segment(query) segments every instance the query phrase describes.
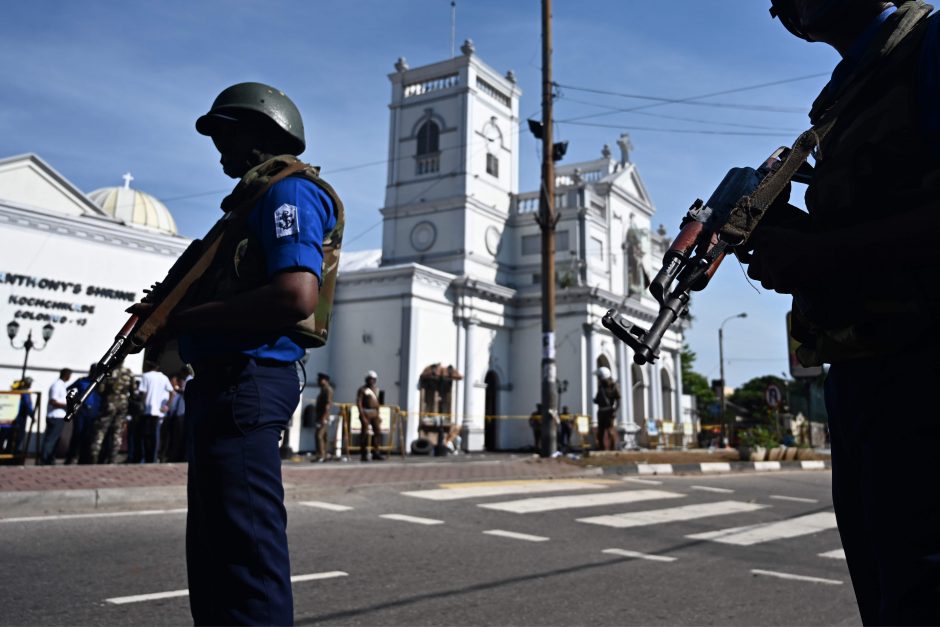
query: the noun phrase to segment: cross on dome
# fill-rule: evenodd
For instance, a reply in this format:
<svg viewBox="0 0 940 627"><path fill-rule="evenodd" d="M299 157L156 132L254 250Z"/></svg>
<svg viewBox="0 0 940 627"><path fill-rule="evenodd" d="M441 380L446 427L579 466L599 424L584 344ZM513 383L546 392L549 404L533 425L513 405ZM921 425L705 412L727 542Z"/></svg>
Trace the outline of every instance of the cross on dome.
<svg viewBox="0 0 940 627"><path fill-rule="evenodd" d="M124 181L124 188L126 189L130 189L130 184L134 179L130 172L126 172L122 177Z"/></svg>

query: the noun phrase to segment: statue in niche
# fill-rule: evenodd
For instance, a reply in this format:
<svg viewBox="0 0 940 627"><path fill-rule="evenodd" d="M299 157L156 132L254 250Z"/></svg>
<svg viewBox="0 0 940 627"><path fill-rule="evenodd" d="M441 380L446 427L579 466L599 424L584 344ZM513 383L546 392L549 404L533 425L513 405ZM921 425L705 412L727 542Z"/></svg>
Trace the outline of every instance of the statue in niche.
<svg viewBox="0 0 940 627"><path fill-rule="evenodd" d="M636 225L634 217L631 213L626 239L624 244L627 260L627 275L628 295L635 296L642 294L649 284L650 278L645 268L644 259L647 253L649 234L648 229L642 229Z"/></svg>

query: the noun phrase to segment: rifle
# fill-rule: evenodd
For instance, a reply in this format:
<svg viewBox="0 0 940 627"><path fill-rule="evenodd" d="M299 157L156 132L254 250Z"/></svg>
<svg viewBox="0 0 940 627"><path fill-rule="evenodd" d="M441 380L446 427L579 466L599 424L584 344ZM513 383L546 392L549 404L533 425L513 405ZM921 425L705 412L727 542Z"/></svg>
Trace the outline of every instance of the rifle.
<svg viewBox="0 0 940 627"><path fill-rule="evenodd" d="M659 304L659 313L648 330L630 322L615 309L610 309L602 319L602 325L634 350L634 362L640 365L653 362L659 357L659 347L665 333L679 318L687 315L692 292L704 290L726 256L733 252L746 261L749 255L746 245L750 237L780 195L792 181L808 183L814 169L805 161L832 127L828 125L803 132L791 148L781 146L757 168L748 167L731 169L706 203L699 199L694 202L681 223L679 233L664 256L662 268L648 286L649 291ZM782 223L793 216L786 216L775 220Z"/></svg>
<svg viewBox="0 0 940 627"><path fill-rule="evenodd" d="M279 181L304 169L306 164L295 160L271 175L246 175L232 194L223 201L223 208L230 201L232 205L202 239L194 239L169 270L166 277L146 291L141 303L153 305L146 314L132 314L117 334L113 343L89 374L92 384L81 394L75 389L69 391L66 398L67 412L65 421L71 420L90 395L128 355L143 350L157 332L166 326L167 321L192 288L210 267L229 227L242 222L266 190Z"/></svg>
<svg viewBox="0 0 940 627"><path fill-rule="evenodd" d="M71 420L90 395L128 355L141 351L159 330L165 326L168 318L183 299L191 287L209 267L221 242L225 229L235 217L233 212L229 212L214 225L204 238L194 240L172 266L165 278L146 290L141 302L154 305L147 314L132 314L117 334L113 343L89 374L92 381L82 394L75 388L69 390L66 400L67 410L65 421Z"/></svg>

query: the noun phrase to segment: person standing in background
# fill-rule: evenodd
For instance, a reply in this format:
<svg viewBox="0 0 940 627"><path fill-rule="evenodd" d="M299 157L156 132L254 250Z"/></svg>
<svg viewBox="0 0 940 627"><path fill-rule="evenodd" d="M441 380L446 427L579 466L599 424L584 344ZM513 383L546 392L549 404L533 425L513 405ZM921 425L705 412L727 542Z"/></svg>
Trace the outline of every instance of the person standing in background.
<svg viewBox="0 0 940 627"><path fill-rule="evenodd" d="M322 372L318 374L318 383L320 390L316 400L315 411L315 423L317 439L317 462L325 462L329 456L328 445L328 435L330 420L330 414L333 402L333 389L331 384L329 375Z"/></svg>
<svg viewBox="0 0 940 627"><path fill-rule="evenodd" d="M174 393L174 389L168 377L157 369L155 363L148 363L145 367L145 371L141 378L140 390L144 398L144 415L140 418L139 427L136 431L137 445L135 449L138 457L135 461L143 463L151 463L156 461L157 432L160 420L165 416L170 401Z"/></svg>
<svg viewBox="0 0 940 627"><path fill-rule="evenodd" d="M55 463L55 450L65 424L65 420L67 404L67 390L66 383L72 378L72 371L68 368L63 368L60 372L58 377L49 388L49 396L47 406L47 424L42 446L40 458L40 464L51 465Z"/></svg>

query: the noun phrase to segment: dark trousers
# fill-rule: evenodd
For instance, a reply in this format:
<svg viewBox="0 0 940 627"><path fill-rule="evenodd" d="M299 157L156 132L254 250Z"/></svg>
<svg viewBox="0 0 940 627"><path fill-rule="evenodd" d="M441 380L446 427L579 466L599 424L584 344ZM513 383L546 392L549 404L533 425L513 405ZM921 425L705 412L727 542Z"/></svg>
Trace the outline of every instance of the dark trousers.
<svg viewBox="0 0 940 627"><path fill-rule="evenodd" d="M47 418L47 425L43 440L40 458L41 464L55 464L55 450L65 425L65 418Z"/></svg>
<svg viewBox="0 0 940 627"><path fill-rule="evenodd" d="M826 384L826 405L829 416L833 459L833 499L839 529L863 623L869 625L940 624L940 493L936 488L940 442L940 412L927 400L940 372L935 347L924 347L889 359L858 360L832 366Z"/></svg>
<svg viewBox="0 0 940 627"><path fill-rule="evenodd" d="M242 624L289 625L294 619L286 529L287 523L278 444L299 399L298 377L293 366L261 365L251 360L222 367L195 367L196 376L185 388L188 436L188 505L186 548L191 610L196 625Z"/></svg>
<svg viewBox="0 0 940 627"><path fill-rule="evenodd" d="M134 427L133 431L135 440L134 445L134 457L130 460L135 463L152 463L156 461L157 432L159 417L154 415L142 415L133 417Z"/></svg>

